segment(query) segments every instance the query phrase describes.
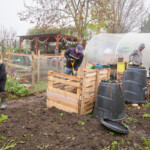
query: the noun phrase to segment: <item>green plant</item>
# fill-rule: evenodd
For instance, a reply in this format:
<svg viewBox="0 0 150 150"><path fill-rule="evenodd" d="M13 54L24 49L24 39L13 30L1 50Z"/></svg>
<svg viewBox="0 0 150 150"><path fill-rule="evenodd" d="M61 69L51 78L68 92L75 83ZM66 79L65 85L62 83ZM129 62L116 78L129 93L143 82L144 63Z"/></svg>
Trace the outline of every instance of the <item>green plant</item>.
<svg viewBox="0 0 150 150"><path fill-rule="evenodd" d="M82 126L86 125L84 124L86 123L82 121L78 121L78 125L79 124Z"/></svg>
<svg viewBox="0 0 150 150"><path fill-rule="evenodd" d="M20 118L20 115L18 113L17 118Z"/></svg>
<svg viewBox="0 0 150 150"><path fill-rule="evenodd" d="M17 142L16 142L14 140L10 141L7 145L6 142L0 149L1 150L7 150L13 148L18 144L20 143L23 144L24 142L23 141Z"/></svg>
<svg viewBox="0 0 150 150"><path fill-rule="evenodd" d="M63 113L58 114L62 117L63 115Z"/></svg>
<svg viewBox="0 0 150 150"><path fill-rule="evenodd" d="M24 85L20 83L20 78L17 74L17 78L16 76L9 76L8 74L7 79L7 81L5 87L6 91L7 91L17 96L19 96L23 97L29 94L29 89L24 87Z"/></svg>
<svg viewBox="0 0 150 150"><path fill-rule="evenodd" d="M93 115L88 115L89 118L93 118Z"/></svg>
<svg viewBox="0 0 150 150"><path fill-rule="evenodd" d="M130 146L131 144L131 142L129 141L127 141L127 145Z"/></svg>
<svg viewBox="0 0 150 150"><path fill-rule="evenodd" d="M144 112L143 117L146 118L150 117L150 114L146 113L145 114Z"/></svg>
<svg viewBox="0 0 150 150"><path fill-rule="evenodd" d="M116 149L117 141L116 141L112 142L112 144L111 149L114 150Z"/></svg>
<svg viewBox="0 0 150 150"><path fill-rule="evenodd" d="M149 140L144 137L142 137L142 141L143 139L145 146L146 144L145 150L150 150L150 140Z"/></svg>
<svg viewBox="0 0 150 150"><path fill-rule="evenodd" d="M5 141L6 139L6 137L4 136L0 136L1 140Z"/></svg>
<svg viewBox="0 0 150 150"><path fill-rule="evenodd" d="M0 122L7 122L5 121L9 118L7 117L9 116L2 114L0 118Z"/></svg>
<svg viewBox="0 0 150 150"><path fill-rule="evenodd" d="M36 117L36 113L31 113L33 114L31 115Z"/></svg>
<svg viewBox="0 0 150 150"><path fill-rule="evenodd" d="M122 139L120 144L121 144L122 147L125 143L124 139Z"/></svg>

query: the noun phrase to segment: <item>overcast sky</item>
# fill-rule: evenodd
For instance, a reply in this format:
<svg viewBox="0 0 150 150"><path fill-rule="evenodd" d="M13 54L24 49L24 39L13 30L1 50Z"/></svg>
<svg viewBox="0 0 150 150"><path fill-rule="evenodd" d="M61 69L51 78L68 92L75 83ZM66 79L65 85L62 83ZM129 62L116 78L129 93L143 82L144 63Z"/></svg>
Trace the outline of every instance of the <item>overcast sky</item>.
<svg viewBox="0 0 150 150"><path fill-rule="evenodd" d="M17 31L17 35L25 35L27 33L28 29L33 27L34 25L24 21L20 21L19 18L17 14L19 11L24 9L23 0L0 0L0 26L3 26L8 29L11 27L12 27ZM33 0L27 0L28 2L28 3L32 1Z"/></svg>
<svg viewBox="0 0 150 150"><path fill-rule="evenodd" d="M17 13L18 12L21 10L25 9L24 8L23 2L24 0L4 0L0 0L0 27L3 26L6 28L13 27L17 31L17 35L25 35L27 33L28 29L33 27L34 25L24 21L20 21L18 16ZM27 2L30 3L33 1L31 0L25 0ZM148 2L146 4L150 3L150 0L143 0Z"/></svg>

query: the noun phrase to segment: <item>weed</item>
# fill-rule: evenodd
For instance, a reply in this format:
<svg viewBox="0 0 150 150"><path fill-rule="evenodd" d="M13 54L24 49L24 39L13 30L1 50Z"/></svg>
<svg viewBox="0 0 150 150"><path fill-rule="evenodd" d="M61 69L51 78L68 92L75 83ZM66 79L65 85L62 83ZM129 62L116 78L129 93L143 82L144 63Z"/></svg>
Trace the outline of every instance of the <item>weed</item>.
<svg viewBox="0 0 150 150"><path fill-rule="evenodd" d="M30 142L30 138L28 138L27 141Z"/></svg>
<svg viewBox="0 0 150 150"><path fill-rule="evenodd" d="M24 144L24 142L23 141L17 142L16 142L13 140L11 141L7 144L6 143L3 145L4 146L0 148L0 150L7 150L13 148L18 144L21 143L19 144Z"/></svg>
<svg viewBox="0 0 150 150"><path fill-rule="evenodd" d="M117 141L116 141L112 142L112 144L111 149L114 150L116 149Z"/></svg>
<svg viewBox="0 0 150 150"><path fill-rule="evenodd" d="M9 116L2 114L0 118L0 122L7 122L5 121L9 118L7 117Z"/></svg>
<svg viewBox="0 0 150 150"><path fill-rule="evenodd" d="M130 146L131 144L131 142L127 141L127 145Z"/></svg>
<svg viewBox="0 0 150 150"><path fill-rule="evenodd" d="M34 113L32 113L32 116L36 117L36 114Z"/></svg>
<svg viewBox="0 0 150 150"><path fill-rule="evenodd" d="M1 136L0 138L4 141L6 140L6 137L5 136Z"/></svg>
<svg viewBox="0 0 150 150"><path fill-rule="evenodd" d="M144 112L143 117L146 118L150 117L150 114L146 113L145 114Z"/></svg>
<svg viewBox="0 0 150 150"><path fill-rule="evenodd" d="M145 150L150 150L150 140L148 140L144 137L142 137L142 141L143 139L145 146L146 144Z"/></svg>
<svg viewBox="0 0 150 150"><path fill-rule="evenodd" d="M18 113L17 118L20 118L20 115Z"/></svg>
<svg viewBox="0 0 150 150"><path fill-rule="evenodd" d="M120 144L122 145L120 146L124 146L125 142L124 139L122 139Z"/></svg>
<svg viewBox="0 0 150 150"><path fill-rule="evenodd" d="M25 134L22 136L26 137L29 135Z"/></svg>
<svg viewBox="0 0 150 150"><path fill-rule="evenodd" d="M37 146L37 148L41 150L46 149L49 147L49 143L48 145L44 145L44 144L43 142L42 146Z"/></svg>
<svg viewBox="0 0 150 150"><path fill-rule="evenodd" d="M63 113L58 114L62 117L63 115Z"/></svg>
<svg viewBox="0 0 150 150"><path fill-rule="evenodd" d="M93 118L93 115L88 115L89 118Z"/></svg>
<svg viewBox="0 0 150 150"><path fill-rule="evenodd" d="M79 124L82 126L86 125L84 124L86 123L82 121L78 121L78 125Z"/></svg>

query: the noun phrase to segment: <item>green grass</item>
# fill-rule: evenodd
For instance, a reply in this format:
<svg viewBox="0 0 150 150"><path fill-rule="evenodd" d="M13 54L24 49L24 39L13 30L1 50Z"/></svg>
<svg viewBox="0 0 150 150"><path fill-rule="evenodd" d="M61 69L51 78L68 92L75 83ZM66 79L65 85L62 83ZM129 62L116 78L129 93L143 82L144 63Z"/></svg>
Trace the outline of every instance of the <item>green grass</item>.
<svg viewBox="0 0 150 150"><path fill-rule="evenodd" d="M35 83L35 86L34 91L37 92L43 91L47 89L48 81L46 80L42 80L44 81L40 81L37 83Z"/></svg>

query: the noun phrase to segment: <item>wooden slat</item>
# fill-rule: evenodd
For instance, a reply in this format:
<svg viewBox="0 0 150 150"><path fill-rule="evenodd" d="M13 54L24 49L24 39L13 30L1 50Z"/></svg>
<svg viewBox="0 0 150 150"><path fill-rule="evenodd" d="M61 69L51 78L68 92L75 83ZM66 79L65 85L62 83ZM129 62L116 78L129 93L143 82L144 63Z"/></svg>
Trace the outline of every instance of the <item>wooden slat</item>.
<svg viewBox="0 0 150 150"><path fill-rule="evenodd" d="M96 72L92 72L94 73L86 74L86 77L91 77L96 76Z"/></svg>
<svg viewBox="0 0 150 150"><path fill-rule="evenodd" d="M7 54L17 56L26 56L31 57L33 55L27 54L23 54L13 53L7 52Z"/></svg>
<svg viewBox="0 0 150 150"><path fill-rule="evenodd" d="M97 70L93 69L92 69L80 67L82 71L84 71L95 72Z"/></svg>
<svg viewBox="0 0 150 150"><path fill-rule="evenodd" d="M85 103L92 101L95 101L95 97L94 96L86 99L85 98Z"/></svg>
<svg viewBox="0 0 150 150"><path fill-rule="evenodd" d="M23 69L31 71L31 68L33 67L29 66L26 66L14 64L10 63L7 63L5 64L11 67Z"/></svg>
<svg viewBox="0 0 150 150"><path fill-rule="evenodd" d="M62 100L51 97L48 97L47 100L52 101L59 104L66 106L71 108L79 110L78 109L78 105L76 105L76 106L69 103L65 101L62 101Z"/></svg>
<svg viewBox="0 0 150 150"><path fill-rule="evenodd" d="M100 70L99 74L101 75L106 74L109 72L106 70Z"/></svg>
<svg viewBox="0 0 150 150"><path fill-rule="evenodd" d="M84 109L84 112L91 111L93 110L94 106L95 105L92 105Z"/></svg>
<svg viewBox="0 0 150 150"><path fill-rule="evenodd" d="M65 106L49 100L47 100L46 104L48 105L46 106L50 108L54 106L55 107L58 109L68 112L72 112L71 113L73 112L78 113L78 110Z"/></svg>
<svg viewBox="0 0 150 150"><path fill-rule="evenodd" d="M68 75L61 73L54 72L52 71L48 71L48 75L50 75L51 77L51 75L63 78L76 80L79 81L80 79L80 77L77 77Z"/></svg>
<svg viewBox="0 0 150 150"><path fill-rule="evenodd" d="M62 58L64 56L60 55L61 56L54 55L56 56L40 56L41 59L52 58ZM39 59L39 56L35 56L35 59Z"/></svg>
<svg viewBox="0 0 150 150"><path fill-rule="evenodd" d="M91 106L94 106L94 102L90 102L85 104L85 109Z"/></svg>
<svg viewBox="0 0 150 150"><path fill-rule="evenodd" d="M76 94L72 93L59 89L51 87L48 87L48 90L58 93L62 94L66 96L67 96L67 95L72 97L75 98L79 99L79 96Z"/></svg>
<svg viewBox="0 0 150 150"><path fill-rule="evenodd" d="M89 87L85 89L85 93L94 92L95 92L95 86L91 86L93 87Z"/></svg>
<svg viewBox="0 0 150 150"><path fill-rule="evenodd" d="M74 106L77 107L78 107L78 102L79 100L75 98L73 98L67 95L68 96L66 96L62 94L58 94L58 93L47 90L47 96L50 97L57 99L69 104Z"/></svg>
<svg viewBox="0 0 150 150"><path fill-rule="evenodd" d="M51 77L53 76L49 77L48 76L48 80L50 80L54 81L58 83L62 83L68 85L75 87L80 87L80 82L79 81L77 82L72 82L69 80L60 79L55 77Z"/></svg>
<svg viewBox="0 0 150 150"><path fill-rule="evenodd" d="M95 86L95 81L90 81L92 82L86 82L85 86L86 88L90 86Z"/></svg>
<svg viewBox="0 0 150 150"><path fill-rule="evenodd" d="M84 79L87 81L85 82L95 81L96 80L96 76L92 77L91 77Z"/></svg>
<svg viewBox="0 0 150 150"><path fill-rule="evenodd" d="M86 98L93 97L95 94L95 92L89 94L85 94L84 98Z"/></svg>

